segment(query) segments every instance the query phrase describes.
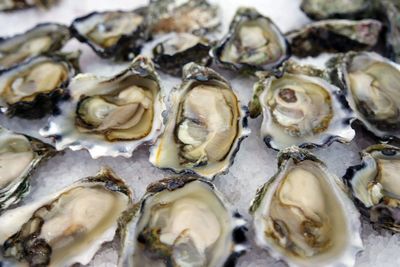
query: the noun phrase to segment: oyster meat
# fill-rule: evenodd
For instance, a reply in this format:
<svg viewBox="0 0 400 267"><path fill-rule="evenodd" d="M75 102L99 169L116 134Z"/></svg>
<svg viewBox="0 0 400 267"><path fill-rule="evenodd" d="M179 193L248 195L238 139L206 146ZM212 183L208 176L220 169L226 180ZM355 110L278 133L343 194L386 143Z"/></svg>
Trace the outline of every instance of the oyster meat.
<svg viewBox="0 0 400 267"><path fill-rule="evenodd" d="M344 177L344 181L348 184L354 197L356 205L360 208L361 213L367 217L371 222L378 226L386 228L396 232L400 232L400 221L399 217L400 211L400 175L398 171L400 167L400 148L384 144L380 144L370 146L361 152L362 164L355 166L349 168Z"/></svg>
<svg viewBox="0 0 400 267"><path fill-rule="evenodd" d="M73 150L87 149L93 158L104 156L119 156L130 157L132 153L141 143L153 141L159 134L163 127L162 114L165 108L163 100L164 94L160 87L158 76L150 59L143 57L137 57L127 69L113 77L100 77L90 74L80 74L73 79L68 88L72 97L60 105L61 114L51 117L47 127L43 128L40 132L44 137L55 137L57 151L68 147Z"/></svg>
<svg viewBox="0 0 400 267"><path fill-rule="evenodd" d="M328 266L333 267L354 266L356 254L362 249L362 242L360 236L360 227L359 214L344 190L344 186L339 179L328 171L324 164L308 151L295 147L291 147L279 153L278 160L279 171L263 186L259 189L250 209L254 219L254 226L257 245L268 250L273 257L284 260L291 266L301 266L305 267Z"/></svg>
<svg viewBox="0 0 400 267"><path fill-rule="evenodd" d="M325 78L324 72L309 66L302 66L292 61L288 61L282 68L282 73L275 75L261 75L260 79L254 86L254 93L253 98L250 103L250 116L254 118L261 114L263 115L263 120L261 126L261 135L268 146L278 150L294 145L305 147L323 146L328 145L335 141L346 143L350 142L356 134L350 125L353 119L353 113L339 101L339 97L338 93L340 89L328 82Z"/></svg>
<svg viewBox="0 0 400 267"><path fill-rule="evenodd" d="M222 197L213 184L207 181L190 176L177 177L164 179L149 186L140 204L132 213L133 218L128 225L120 266L130 267L137 266L145 267L152 266L178 266L207 267L234 266L238 257L244 253L246 240L245 233L245 222L238 213L233 212L230 207Z"/></svg>
<svg viewBox="0 0 400 267"><path fill-rule="evenodd" d="M188 63L183 70L183 81L180 87L175 89L170 96L171 102L171 109L168 115L165 131L151 150L150 162L157 167L171 169L177 172L187 171L196 173L204 177L211 178L220 173L226 171L232 162L233 158L239 147L241 139L248 135L249 131L246 127L246 111L242 110L237 97L227 81L214 71L208 68L200 66L194 63Z"/></svg>
<svg viewBox="0 0 400 267"><path fill-rule="evenodd" d="M36 167L42 162L55 154L55 149L51 146L31 137L15 133L0 127L0 209L0 213L11 205L17 203L29 192L30 184L30 178Z"/></svg>
<svg viewBox="0 0 400 267"><path fill-rule="evenodd" d="M328 0L330 1L322 0L303 0L300 7L309 17L315 20L322 20L326 19L337 18L358 19L368 17L374 9L374 1L368 0Z"/></svg>
<svg viewBox="0 0 400 267"><path fill-rule="evenodd" d="M70 60L77 60L76 55L70 55L55 54L46 56L39 56L32 58L25 62L0 72L0 107L10 116L17 116L29 119L35 119L44 117L44 116L57 110L56 104L60 100L67 97L65 89L70 79L76 74L76 70Z"/></svg>
<svg viewBox="0 0 400 267"><path fill-rule="evenodd" d="M255 8L245 8L243 7L238 9L230 25L228 34L212 49L212 56L220 65L235 70L253 71L256 70L270 70L278 66L289 57L289 47L285 38L278 28L269 18L262 15Z"/></svg>
<svg viewBox="0 0 400 267"><path fill-rule="evenodd" d="M54 5L59 1L57 0L2 0L0 3L0 11L11 11L23 9L28 8L37 7L47 9Z"/></svg>
<svg viewBox="0 0 400 267"><path fill-rule="evenodd" d="M0 39L0 69L4 69L16 65L29 58L42 54L54 52L60 50L70 38L70 33L68 27L60 24L52 23L46 23L38 25L24 33L9 37Z"/></svg>
<svg viewBox="0 0 400 267"><path fill-rule="evenodd" d="M375 53L361 52L363 53L349 53L345 55L337 57L327 64L333 67L332 77L344 91L344 94L350 106L354 111L356 116L365 126L372 133L381 138L395 137L400 138L400 66Z"/></svg>
<svg viewBox="0 0 400 267"><path fill-rule="evenodd" d="M116 60L132 60L134 56L140 53L143 43L149 38L145 24L146 8L141 8L131 11L116 11L94 12L74 20L70 27L72 35L82 42L87 44L100 56L104 58L112 58Z"/></svg>
<svg viewBox="0 0 400 267"><path fill-rule="evenodd" d="M124 182L107 169L103 169L100 173L93 177L87 177L54 194L32 203L6 212L0 218L0 242L4 258L12 262L16 261L26 266L69 266L79 263L83 265L88 264L102 244L113 240L119 227L119 221L122 216L123 212L127 210L131 203L131 191Z"/></svg>
<svg viewBox="0 0 400 267"><path fill-rule="evenodd" d="M163 36L157 45L153 48L153 59L157 67L161 69L162 71L175 76L178 76L182 75L182 67L188 63L193 62L200 65L207 66L211 64L211 59L209 52L211 47L208 39L188 33L171 33Z"/></svg>
<svg viewBox="0 0 400 267"><path fill-rule="evenodd" d="M301 29L290 32L286 35L291 47L291 52L295 55L299 57L317 56L322 53L327 52L332 53L368 50L372 48L378 43L382 28L382 23L376 20L368 19L358 21L346 20L326 20L313 23L307 25Z"/></svg>

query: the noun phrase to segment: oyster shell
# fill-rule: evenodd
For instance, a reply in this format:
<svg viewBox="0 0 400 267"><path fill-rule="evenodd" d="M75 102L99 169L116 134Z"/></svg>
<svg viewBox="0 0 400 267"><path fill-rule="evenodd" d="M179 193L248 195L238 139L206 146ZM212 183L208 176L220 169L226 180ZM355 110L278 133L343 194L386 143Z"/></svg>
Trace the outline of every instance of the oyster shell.
<svg viewBox="0 0 400 267"><path fill-rule="evenodd" d="M151 150L150 162L157 167L171 169L177 172L194 172L206 178L211 178L227 170L231 163L239 147L241 139L246 138L250 131L246 127L246 111L241 108L237 97L227 81L213 70L190 62L183 68L183 81L180 87L175 89L170 95L171 107L165 130Z"/></svg>
<svg viewBox="0 0 400 267"><path fill-rule="evenodd" d="M89 45L100 57L107 58L112 58L116 60L132 60L134 56L140 53L143 43L149 38L145 24L146 8L140 8L132 11L117 11L95 12L89 14L78 18L73 21L70 28L72 35L80 41Z"/></svg>
<svg viewBox="0 0 400 267"><path fill-rule="evenodd" d="M93 177L88 177L80 180L59 192L32 203L4 213L0 218L1 227L0 232L0 242L4 258L12 259L24 265L35 266L70 266L76 263L87 265L102 244L113 240L116 232L120 227L118 223L124 211L126 211L131 203L131 191L124 182L107 169L103 169L100 173Z"/></svg>
<svg viewBox="0 0 400 267"><path fill-rule="evenodd" d="M164 93L159 84L159 78L150 59L143 57L137 57L127 69L113 77L100 77L90 74L80 74L73 79L68 87L71 95L70 101L63 102L60 106L61 113L50 118L48 126L39 131L42 136L55 138L57 151L67 148L74 150L87 149L93 158L104 156L119 156L130 157L135 149L144 142L152 142L159 135L163 125L161 113L165 110L163 99Z"/></svg>
<svg viewBox="0 0 400 267"><path fill-rule="evenodd" d="M400 148L389 145L380 144L371 146L361 152L362 163L356 166L350 167L343 178L350 188L357 206L363 215L369 219L373 223L378 226L386 228L396 232L400 232L399 208L400 204L399 190L400 178L398 171L400 167Z"/></svg>
<svg viewBox="0 0 400 267"><path fill-rule="evenodd" d="M60 100L67 97L65 89L68 84L70 79L76 74L76 70L71 61L77 61L80 53L67 55L57 54L45 56L38 56L30 59L18 65L5 70L0 71L0 107L10 116L17 116L28 119L35 119L44 117L47 114L57 111L56 103Z"/></svg>
<svg viewBox="0 0 400 267"><path fill-rule="evenodd" d="M362 242L360 236L360 227L359 214L351 201L343 190L344 186L339 179L328 171L325 165L312 154L296 147L291 147L279 153L278 160L279 171L263 186L259 189L250 209L254 219L254 226L257 245L268 250L273 257L284 260L291 266L305 266L309 267L316 266L353 266L355 262L355 256L362 248Z"/></svg>
<svg viewBox="0 0 400 267"><path fill-rule="evenodd" d="M205 266L209 267L226 266L234 266L238 257L244 253L246 240L245 233L245 222L238 213L233 211L212 183L192 176L183 176L164 179L149 186L140 204L132 213L133 218L127 229L120 265L125 267L138 266L189 266L196 267Z"/></svg>
<svg viewBox="0 0 400 267"><path fill-rule="evenodd" d="M55 23L46 23L42 24L39 24L24 33L9 37L0 39L0 69L8 68L14 65L16 65L27 59L38 55L57 51L62 48L65 43L70 39L70 35L68 27Z"/></svg>
<svg viewBox="0 0 400 267"><path fill-rule="evenodd" d="M291 52L298 57L317 56L322 53L327 52L332 53L368 50L374 47L378 42L382 28L382 23L376 20L367 19L365 20L356 21L348 20L326 20L313 23L307 25L303 28L290 32L286 35L291 47Z"/></svg>
<svg viewBox="0 0 400 267"><path fill-rule="evenodd" d="M0 2L0 11L11 11L23 9L28 8L37 7L47 9L54 5L59 1L57 0L4 0Z"/></svg>
<svg viewBox="0 0 400 267"><path fill-rule="evenodd" d="M175 76L182 76L182 67L188 63L193 62L200 65L207 66L211 64L211 58L209 54L210 48L210 41L204 38L188 33L171 33L165 35L153 49L153 60L157 67L161 69L162 71Z"/></svg>
<svg viewBox="0 0 400 267"><path fill-rule="evenodd" d="M346 0L303 0L300 7L307 15L309 17L315 20L319 20L336 18L359 19L367 17L374 9L374 1L366 0L354 0L350 1Z"/></svg>
<svg viewBox="0 0 400 267"><path fill-rule="evenodd" d="M0 201L0 213L11 205L17 203L29 192L30 184L30 178L36 167L42 162L55 154L55 149L51 146L40 141L32 137L15 133L0 127Z"/></svg>
<svg viewBox="0 0 400 267"><path fill-rule="evenodd" d="M304 147L325 146L330 144L335 141L346 143L350 142L356 134L350 125L353 119L353 113L339 101L340 96L339 93L340 89L328 82L323 71L314 68L310 66L301 66L292 61L288 61L282 68L282 73L275 74L260 75L260 79L254 86L254 92L253 97L250 103L250 116L254 118L262 113L263 119L261 126L261 135L268 147L279 150L294 145Z"/></svg>
<svg viewBox="0 0 400 267"><path fill-rule="evenodd" d="M289 57L289 46L284 36L279 29L269 18L262 15L256 9L243 7L238 9L230 25L228 34L212 49L212 55L216 62L222 66L235 70L249 71L260 70L270 70L278 66Z"/></svg>
<svg viewBox="0 0 400 267"><path fill-rule="evenodd" d="M400 1L384 0L380 1L376 1L378 6L377 8L379 11L379 18L384 22L387 29L386 34L386 50L387 55L386 56L395 61L400 62Z"/></svg>
<svg viewBox="0 0 400 267"><path fill-rule="evenodd" d="M400 67L393 62L375 53L361 52L363 53L350 53L337 57L327 64L334 67L332 77L343 90L345 96L351 108L353 109L356 116L365 126L372 133L381 138L395 137L400 138Z"/></svg>
<svg viewBox="0 0 400 267"><path fill-rule="evenodd" d="M192 33L198 35L204 35L217 29L220 25L219 9L216 5L212 5L205 0L151 0L148 9L148 19L150 31L153 35L162 34L173 32L181 32Z"/></svg>

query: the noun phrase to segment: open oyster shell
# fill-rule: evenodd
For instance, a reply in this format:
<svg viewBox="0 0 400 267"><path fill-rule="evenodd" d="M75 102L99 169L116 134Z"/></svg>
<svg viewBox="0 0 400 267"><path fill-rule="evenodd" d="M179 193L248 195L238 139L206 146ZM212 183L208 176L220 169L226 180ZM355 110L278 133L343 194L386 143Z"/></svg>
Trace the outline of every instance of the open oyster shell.
<svg viewBox="0 0 400 267"><path fill-rule="evenodd" d="M208 39L188 33L171 33L163 36L153 50L153 60L156 66L164 72L176 76L182 76L182 67L188 63L193 62L200 65L207 66L211 64L211 57L209 53L211 47L210 42Z"/></svg>
<svg viewBox="0 0 400 267"><path fill-rule="evenodd" d="M364 215L373 223L378 226L386 228L396 232L400 232L400 195L399 191L400 185L400 175L398 171L400 167L400 148L389 145L381 144L368 147L360 153L362 160L361 164L356 166L350 167L343 178L350 188L356 204L360 211Z"/></svg>
<svg viewBox="0 0 400 267"><path fill-rule="evenodd" d="M180 33L184 32L199 35L204 35L217 29L220 25L219 7L215 5L212 5L205 0L151 0L148 9L148 20L150 32L154 35L176 32Z"/></svg>
<svg viewBox="0 0 400 267"><path fill-rule="evenodd" d="M331 75L333 80L342 88L347 101L357 117L365 126L368 130L378 137L382 138L395 137L400 138L400 66L375 53L361 52L363 53L349 53L338 57L331 60L328 64L333 70Z"/></svg>
<svg viewBox="0 0 400 267"><path fill-rule="evenodd" d="M0 4L0 11L11 11L23 9L28 8L37 7L47 9L54 5L59 1L57 0L2 0Z"/></svg>
<svg viewBox="0 0 400 267"><path fill-rule="evenodd" d="M69 101L61 102L60 107L61 113L50 118L48 126L40 130L41 135L47 137L54 137L57 150L68 148L74 150L87 149L93 158L104 156L119 156L130 157L135 149L141 144L154 141L160 133L163 127L162 114L165 108L163 100L164 93L160 86L158 76L150 59L143 57L137 57L127 69L113 77L100 77L90 74L80 74L73 79L68 87L71 97Z"/></svg>
<svg viewBox="0 0 400 267"><path fill-rule="evenodd" d="M56 105L59 100L67 98L67 94L65 90L70 80L77 72L71 61L78 61L79 53L75 54L54 54L46 56L37 56L18 65L5 70L0 70L0 106L3 112L10 116L17 116L28 119L35 119L44 117L47 114L57 112L57 107Z"/></svg>
<svg viewBox="0 0 400 267"><path fill-rule="evenodd" d="M68 27L55 23L45 23L43 24L39 24L24 33L5 38L0 38L0 69L5 69L18 64L27 59L38 55L57 51L62 48L65 43L70 39L70 33Z"/></svg>
<svg viewBox="0 0 400 267"><path fill-rule="evenodd" d="M279 150L294 145L305 147L325 146L330 144L335 141L346 143L350 142L356 134L350 125L353 119L353 113L345 106L341 102L339 93L340 89L328 82L323 71L309 66L302 66L292 61L288 61L282 68L282 73L261 75L260 79L254 86L254 92L253 97L250 103L250 116L254 118L261 114L263 115L260 133L268 147Z"/></svg>
<svg viewBox="0 0 400 267"><path fill-rule="evenodd" d="M212 55L218 64L236 71L240 70L242 71L269 70L273 69L278 66L289 57L289 46L284 36L276 25L268 18L259 13L256 9L241 7L237 11L230 25L228 34L212 49Z"/></svg>
<svg viewBox="0 0 400 267"><path fill-rule="evenodd" d="M146 8L141 8L131 11L116 11L94 12L74 20L70 27L72 35L80 41L89 45L100 57L107 58L112 58L116 60L131 60L140 53L142 46L149 37L146 24Z"/></svg>
<svg viewBox="0 0 400 267"><path fill-rule="evenodd" d="M352 202L343 190L344 186L338 178L329 172L324 164L313 155L305 150L295 147L291 147L281 152L278 157L278 172L263 186L257 192L256 197L253 201L250 210L253 216L256 242L259 246L268 250L273 257L284 260L291 266L325 266L330 267L353 266L355 262L355 256L362 248L362 242L360 236L360 226L359 215Z"/></svg>
<svg viewBox="0 0 400 267"><path fill-rule="evenodd" d="M309 17L315 20L320 20L336 18L358 19L368 17L374 9L374 1L368 0L354 0L350 1L346 0L303 0L300 7Z"/></svg>
<svg viewBox="0 0 400 267"><path fill-rule="evenodd" d="M94 177L87 177L56 193L37 201L6 212L0 218L0 242L4 258L18 262L23 266L70 266L76 263L84 265L88 264L102 244L113 240L120 226L119 221L122 217L123 212L127 210L131 203L131 192L126 184L108 169L104 169Z"/></svg>
<svg viewBox="0 0 400 267"><path fill-rule="evenodd" d="M382 28L382 24L380 21L369 19L356 21L350 20L326 20L312 23L300 29L292 31L286 34L286 36L290 44L292 54L300 57L317 56L322 53L328 52L333 53L353 51L359 51L368 50L372 48L378 43Z"/></svg>
<svg viewBox="0 0 400 267"><path fill-rule="evenodd" d="M212 178L218 174L225 172L230 166L243 138L247 137L250 131L247 127L247 115L245 110L241 108L237 97L228 82L213 70L190 62L183 69L183 83L170 94L171 107L166 124L165 130L151 150L150 161L155 167L170 169L176 172L193 172L207 178Z"/></svg>
<svg viewBox="0 0 400 267"><path fill-rule="evenodd" d="M30 179L36 167L42 162L55 154L55 149L51 146L40 141L32 137L15 133L0 127L0 201L0 213L11 205L17 203L29 192L30 184Z"/></svg>
<svg viewBox="0 0 400 267"><path fill-rule="evenodd" d="M244 253L246 240L245 233L245 222L238 213L233 211L212 183L192 176L182 176L178 177L167 178L148 186L146 193L139 205L131 213L132 219L128 226L123 244L124 248L119 266L129 267L138 266L142 267L153 266L189 266L196 267L205 266L209 267L228 266L234 266L238 257Z"/></svg>

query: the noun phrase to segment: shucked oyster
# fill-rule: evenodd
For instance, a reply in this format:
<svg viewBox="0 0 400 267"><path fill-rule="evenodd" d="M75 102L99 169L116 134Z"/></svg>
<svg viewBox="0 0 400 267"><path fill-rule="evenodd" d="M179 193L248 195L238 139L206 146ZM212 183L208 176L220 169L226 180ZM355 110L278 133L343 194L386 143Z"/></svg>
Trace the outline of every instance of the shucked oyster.
<svg viewBox="0 0 400 267"><path fill-rule="evenodd" d="M94 12L82 17L75 19L72 23L70 28L72 35L76 37L79 41L86 43L100 56L104 58L112 58L118 60L132 60L134 56L140 53L142 45L148 38L147 30L145 24L145 18L146 8L141 8L131 11L116 11Z"/></svg>
<svg viewBox="0 0 400 267"><path fill-rule="evenodd" d="M365 20L356 21L348 20L326 20L309 24L302 28L288 33L286 36L290 43L291 48L291 52L295 55L300 57L315 56L325 52L333 53L342 52L368 50L374 47L377 43L379 39L382 27L382 23L376 20L367 19Z"/></svg>
<svg viewBox="0 0 400 267"><path fill-rule="evenodd" d="M343 185L339 179L328 171L323 163L307 151L292 146L280 153L278 157L278 164L279 170L264 186L259 189L250 209L254 219L254 226L257 244L261 247L267 249L273 257L285 260L291 266L301 266L305 267L328 266L333 267L354 266L356 253L362 249L362 242L360 236L360 226L359 215L351 201L343 190Z"/></svg>
<svg viewBox="0 0 400 267"><path fill-rule="evenodd" d="M400 207L400 176L399 172L400 164L400 148L388 145L381 144L371 146L361 152L362 162L360 165L349 168L344 178L350 188L355 199L355 203L360 209L361 213L367 217L372 222L379 226L387 228L400 233L400 221L399 217Z"/></svg>
<svg viewBox="0 0 400 267"><path fill-rule="evenodd" d="M183 66L188 63L193 62L200 65L207 66L211 63L211 58L209 54L210 48L210 41L202 37L187 33L172 33L164 36L154 48L153 51L153 59L157 67L159 67L162 71L175 76L181 75Z"/></svg>
<svg viewBox="0 0 400 267"><path fill-rule="evenodd" d="M328 1L324 0L303 0L301 4L301 9L311 18L315 20L320 20L334 18L339 18L356 19L368 17L368 15L373 9L374 1L368 0L330 0Z"/></svg>
<svg viewBox="0 0 400 267"><path fill-rule="evenodd" d="M124 244L124 249L120 266L129 267L189 266L194 267L207 267L234 266L238 257L244 253L244 242L246 241L244 223L239 214L233 212L211 182L188 176L164 179L149 186L138 208L132 213L133 219L129 225Z"/></svg>
<svg viewBox="0 0 400 267"><path fill-rule="evenodd" d="M0 208L0 212L11 205L16 203L28 193L30 185L30 176L40 162L49 158L55 154L54 148L34 138L20 134L14 133L5 129L0 127Z"/></svg>
<svg viewBox="0 0 400 267"><path fill-rule="evenodd" d="M70 35L68 27L60 24L52 23L38 24L33 28L24 33L9 37L0 39L0 69L8 68L14 65L16 65L28 58L42 54L56 51L62 48L65 43L70 39Z"/></svg>
<svg viewBox="0 0 400 267"><path fill-rule="evenodd" d="M350 106L354 111L356 116L365 126L370 131L377 136L382 138L393 137L400 138L400 67L396 64L381 56L375 53L370 53L365 52L361 53L350 53L346 55L340 56L328 63L335 67L333 74L334 78L342 88L346 98Z"/></svg>
<svg viewBox="0 0 400 267"><path fill-rule="evenodd" d="M354 138L355 132L350 126L353 116L352 112L341 104L338 93L340 89L330 83L325 79L323 71L314 68L310 66L300 66L293 62L288 62L283 67L283 73L280 73L275 76L269 74L261 77L260 81L254 85L254 93L252 101L250 103L250 116L254 118L263 113L263 120L261 126L261 135L268 146L279 150L294 145L305 147L320 146L328 145L334 141L338 141L344 143L349 142Z"/></svg>
<svg viewBox="0 0 400 267"><path fill-rule="evenodd" d="M242 139L248 135L249 131L246 127L246 112L241 109L238 99L227 81L211 69L190 62L183 68L183 81L180 87L175 89L170 96L172 106L167 120L165 131L151 150L150 162L157 167L171 169L178 172L185 171L194 172L204 177L210 178L227 170L230 165Z"/></svg>
<svg viewBox="0 0 400 267"><path fill-rule="evenodd" d="M45 8L49 8L58 2L58 0L4 0L0 1L0 11L10 11L28 8L35 7Z"/></svg>
<svg viewBox="0 0 400 267"><path fill-rule="evenodd" d="M19 65L10 68L6 70L0 71L0 106L10 116L17 116L29 119L41 118L47 114L53 112L57 109L56 105L59 100L66 97L66 93L65 89L69 81L76 73L75 68L71 62L77 60L77 54L71 55L54 54L47 56L37 56Z"/></svg>
<svg viewBox="0 0 400 267"><path fill-rule="evenodd" d="M41 135L48 137L55 137L57 151L68 147L73 150L87 149L93 158L104 156L120 156L129 157L140 144L153 141L159 134L162 129L162 113L164 109L163 94L159 84L159 80L152 63L147 57L137 57L127 69L113 77L99 77L89 74L80 74L73 79L68 88L71 95L70 101L63 102L60 106L61 114L50 118L49 125L40 131Z"/></svg>
<svg viewBox="0 0 400 267"><path fill-rule="evenodd" d="M220 18L218 13L218 7L209 3L205 0L151 0L148 9L148 16L147 14L150 30L150 32L154 35L173 32L177 32L182 33L182 32L191 33L198 35L203 35L218 28L220 24Z"/></svg>
<svg viewBox="0 0 400 267"><path fill-rule="evenodd" d="M256 10L252 8L239 8L236 13L230 25L229 32L212 51L212 55L218 63L234 70L269 70L278 66L289 57L289 48L286 39L275 24L268 18L262 15Z"/></svg>
<svg viewBox="0 0 400 267"><path fill-rule="evenodd" d="M104 169L97 176L84 178L59 192L32 203L4 213L0 218L0 243L4 257L11 261L17 261L24 266L71 266L76 263L87 265L103 243L112 241L119 227L119 221L123 213L131 203L131 191L123 181L118 178L109 170Z"/></svg>

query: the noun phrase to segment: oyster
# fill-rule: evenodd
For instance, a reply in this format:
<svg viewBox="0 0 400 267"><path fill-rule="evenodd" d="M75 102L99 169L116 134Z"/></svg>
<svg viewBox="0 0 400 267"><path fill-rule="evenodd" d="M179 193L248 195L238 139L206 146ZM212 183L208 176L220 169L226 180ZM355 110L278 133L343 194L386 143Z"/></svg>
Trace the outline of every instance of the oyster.
<svg viewBox="0 0 400 267"><path fill-rule="evenodd" d="M188 33L172 33L164 36L154 48L153 51L153 59L157 67L169 74L176 76L182 75L182 69L185 64L192 62L205 66L211 65L211 58L209 54L210 48L210 41L204 38Z"/></svg>
<svg viewBox="0 0 400 267"><path fill-rule="evenodd" d="M27 31L27 32L10 37L0 39L0 69L8 68L14 65L16 65L27 59L38 55L57 51L62 48L65 43L70 39L70 35L68 27L60 24L52 23L46 23L42 24L39 24Z"/></svg>
<svg viewBox="0 0 400 267"><path fill-rule="evenodd" d="M34 7L38 7L42 8L47 9L54 5L59 1L57 0L2 0L0 3L0 11L11 11L28 8Z"/></svg>
<svg viewBox="0 0 400 267"><path fill-rule="evenodd" d="M0 72L0 107L10 116L17 116L29 119L43 118L46 114L51 113L57 110L56 104L60 100L67 97L65 89L70 79L76 74L76 70L71 61L77 61L79 54L68 55L56 54L45 56L39 56L32 58L25 62Z"/></svg>
<svg viewBox="0 0 400 267"><path fill-rule="evenodd" d="M217 29L220 24L220 19L218 7L209 3L205 0L151 0L148 9L148 19L150 31L153 35L162 34L173 32L181 32L192 33L198 35L204 35Z"/></svg>
<svg viewBox="0 0 400 267"><path fill-rule="evenodd" d="M30 183L30 178L36 167L43 161L51 157L55 154L55 149L51 146L40 141L35 138L12 132L0 127L0 201L0 212L10 206L10 205L18 203L29 191Z"/></svg>
<svg viewBox="0 0 400 267"><path fill-rule="evenodd" d="M303 0L301 6L302 11L306 13L309 17L315 20L321 20L326 19L337 18L358 19L368 17L374 9L374 1L368 0L354 0L350 1L346 0Z"/></svg>
<svg viewBox="0 0 400 267"><path fill-rule="evenodd" d="M125 267L136 266L184 266L201 267L234 266L238 257L244 253L246 240L245 233L245 222L238 213L232 211L212 183L201 179L197 179L191 176L176 177L164 179L149 186L139 206L132 212L133 219L129 224L126 234L120 265Z"/></svg>
<svg viewBox="0 0 400 267"><path fill-rule="evenodd" d="M262 15L254 8L245 8L243 7L238 9L230 25L228 34L212 49L212 55L218 64L234 70L270 70L278 66L289 57L289 46L284 36L273 22L269 18Z"/></svg>
<svg viewBox="0 0 400 267"><path fill-rule="evenodd" d="M166 124L165 131L151 150L150 162L157 167L171 169L177 172L187 171L196 173L204 177L211 178L227 170L233 160L234 156L239 148L240 141L248 135L249 131L246 127L246 111L241 108L237 97L227 81L211 69L190 62L183 68L183 81L180 87L175 89L170 96L172 106Z"/></svg>
<svg viewBox="0 0 400 267"><path fill-rule="evenodd" d="M385 58L375 53L361 52L363 53L350 53L338 57L332 60L329 65L334 67L332 74L333 78L343 90L346 98L350 106L354 111L357 117L365 126L368 130L380 138L395 137L400 138L400 67L396 64Z"/></svg>
<svg viewBox="0 0 400 267"><path fill-rule="evenodd" d="M278 157L278 163L279 171L263 186L259 189L250 209L254 219L254 226L257 245L268 250L273 257L284 260L291 266L305 266L309 267L316 266L354 266L356 253L362 249L362 242L360 236L360 227L359 214L351 201L343 190L344 186L339 179L328 171L325 165L312 154L296 147L291 147L281 152Z"/></svg>
<svg viewBox="0 0 400 267"><path fill-rule="evenodd" d="M367 19L365 20L356 21L348 20L328 20L312 23L301 29L289 32L286 36L291 46L291 52L298 57L317 56L322 53L327 52L332 53L354 51L368 50L374 47L378 42L382 28L382 23L376 20Z"/></svg>
<svg viewBox="0 0 400 267"><path fill-rule="evenodd" d="M260 79L254 86L254 94L250 104L250 116L254 118L263 113L263 120L261 126L261 135L268 146L278 150L294 145L305 147L323 146L328 145L335 141L346 143L350 142L354 137L355 133L350 125L353 119L353 113L339 101L340 96L339 93L340 89L328 82L323 71L314 68L310 66L301 66L289 60L282 68L282 73L274 74L260 75Z"/></svg>
<svg viewBox="0 0 400 267"><path fill-rule="evenodd" d="M131 191L124 182L118 178L109 169L103 169L97 176L85 178L54 194L32 203L4 213L0 218L0 242L4 257L30 266L70 266L76 263L87 265L103 243L112 241L119 227L118 223L123 213L131 205Z"/></svg>
<svg viewBox="0 0 400 267"><path fill-rule="evenodd" d="M100 57L107 58L112 58L118 60L132 60L135 55L139 54L144 43L148 38L147 30L145 24L145 20L146 8L141 8L131 11L116 11L94 12L74 20L70 27L72 35L80 41L89 45Z"/></svg>
<svg viewBox="0 0 400 267"><path fill-rule="evenodd" d="M384 22L387 29L386 34L386 52L388 57L397 62L400 62L400 1L384 0L380 1L376 1L378 4L377 10L378 8L380 15L380 19Z"/></svg>
<svg viewBox="0 0 400 267"><path fill-rule="evenodd" d="M161 114L165 108L163 100L164 94L160 87L158 76L150 59L143 57L137 57L127 69L113 77L100 77L90 74L80 74L73 79L68 88L71 95L70 101L63 102L60 106L61 114L53 116L50 120L48 126L39 131L42 136L55 138L57 150L62 150L68 147L73 150L87 149L93 158L104 156L119 156L130 157L132 153L141 143L153 141L159 134L163 125Z"/></svg>
<svg viewBox="0 0 400 267"><path fill-rule="evenodd" d="M344 181L346 181L350 188L354 197L356 205L358 206L362 214L366 216L373 223L378 226L384 227L396 232L400 232L400 222L399 218L400 204L399 186L400 182L400 176L398 172L400 165L400 148L383 144L371 146L361 152L362 162L360 165L349 168L344 177Z"/></svg>

